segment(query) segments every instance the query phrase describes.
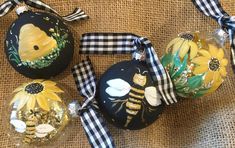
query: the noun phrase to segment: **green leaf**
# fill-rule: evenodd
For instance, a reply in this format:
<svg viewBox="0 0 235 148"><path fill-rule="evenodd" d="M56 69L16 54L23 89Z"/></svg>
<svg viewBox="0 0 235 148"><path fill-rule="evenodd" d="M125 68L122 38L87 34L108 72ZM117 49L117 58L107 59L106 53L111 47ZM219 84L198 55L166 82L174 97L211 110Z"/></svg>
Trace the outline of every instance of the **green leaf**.
<svg viewBox="0 0 235 148"><path fill-rule="evenodd" d="M172 54L168 53L169 54L166 54L162 57L161 62L164 67L168 66L172 61L173 57Z"/></svg>
<svg viewBox="0 0 235 148"><path fill-rule="evenodd" d="M189 85L190 89L194 89L200 87L202 85L203 81L202 78L203 80L203 75L198 75L188 78L188 87Z"/></svg>
<svg viewBox="0 0 235 148"><path fill-rule="evenodd" d="M182 63L181 64L180 59L181 58L177 57L177 60L173 60L178 63L175 64L177 64L175 68L179 69L173 73L175 74L172 74L172 79L176 78L176 77L180 76L187 66L188 54L186 54Z"/></svg>

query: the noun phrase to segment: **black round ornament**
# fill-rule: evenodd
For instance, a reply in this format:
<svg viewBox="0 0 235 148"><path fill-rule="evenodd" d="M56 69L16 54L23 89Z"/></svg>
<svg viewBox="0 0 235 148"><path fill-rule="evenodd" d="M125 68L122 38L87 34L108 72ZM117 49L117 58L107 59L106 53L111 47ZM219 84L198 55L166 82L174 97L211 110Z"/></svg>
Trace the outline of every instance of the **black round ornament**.
<svg viewBox="0 0 235 148"><path fill-rule="evenodd" d="M68 28L60 18L52 14L47 13L43 12L34 12L27 10L29 11L24 11L19 14L19 18L13 22L8 31L6 36L5 47L5 52L9 62L13 66L15 70L27 77L34 78L49 78L58 74L62 72L67 66L71 60L73 56L74 50L74 40L72 34Z"/></svg>
<svg viewBox="0 0 235 148"><path fill-rule="evenodd" d="M118 127L126 129L135 130L143 128L149 125L154 122L163 111L164 105L161 101L161 97L158 91L154 85L145 61L133 60L131 61L124 61L116 64L110 67L102 76L99 83L99 97L98 101L101 109L104 113L108 120Z"/></svg>

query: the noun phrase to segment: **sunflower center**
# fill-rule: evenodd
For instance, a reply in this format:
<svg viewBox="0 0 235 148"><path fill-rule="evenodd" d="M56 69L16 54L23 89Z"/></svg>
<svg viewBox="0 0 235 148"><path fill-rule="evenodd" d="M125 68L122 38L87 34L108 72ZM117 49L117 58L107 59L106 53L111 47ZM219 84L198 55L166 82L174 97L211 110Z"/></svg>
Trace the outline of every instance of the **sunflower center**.
<svg viewBox="0 0 235 148"><path fill-rule="evenodd" d="M213 71L217 71L219 69L220 65L220 63L218 59L216 58L212 58L209 63L209 69Z"/></svg>
<svg viewBox="0 0 235 148"><path fill-rule="evenodd" d="M25 91L30 94L37 94L41 92L42 90L43 92L43 88L44 88L42 84L38 83L32 83L30 84L25 87Z"/></svg>
<svg viewBox="0 0 235 148"><path fill-rule="evenodd" d="M185 33L179 36L182 38L188 40L193 40L194 38L195 37L191 34L189 33Z"/></svg>

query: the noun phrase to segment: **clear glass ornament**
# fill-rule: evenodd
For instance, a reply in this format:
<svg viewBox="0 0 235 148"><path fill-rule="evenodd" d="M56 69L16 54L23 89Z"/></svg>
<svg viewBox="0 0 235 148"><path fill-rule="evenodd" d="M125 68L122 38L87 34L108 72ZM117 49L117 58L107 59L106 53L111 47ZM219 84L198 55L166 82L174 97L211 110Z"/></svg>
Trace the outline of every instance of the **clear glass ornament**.
<svg viewBox="0 0 235 148"><path fill-rule="evenodd" d="M226 68L228 63L227 55L226 57L225 52L224 45L227 35L223 30L219 29L220 30L216 30L212 33L207 34L203 32L189 32L181 33L167 45L166 52L161 60L163 65L169 74L171 78L174 85L175 89L177 95L186 98L195 98L200 97L213 92L218 89L223 82L227 74Z"/></svg>
<svg viewBox="0 0 235 148"><path fill-rule="evenodd" d="M46 144L50 144L57 145L60 141L57 139L65 138L66 136L65 128L67 127L71 119L69 113L66 100L71 98L64 88L63 88L55 82L48 80L44 80L38 79L28 83L23 84L14 90L10 98L4 103L7 109L3 117L5 122L7 126L8 132L7 134L12 141L16 146L21 146L25 147L35 145L33 146L38 146Z"/></svg>

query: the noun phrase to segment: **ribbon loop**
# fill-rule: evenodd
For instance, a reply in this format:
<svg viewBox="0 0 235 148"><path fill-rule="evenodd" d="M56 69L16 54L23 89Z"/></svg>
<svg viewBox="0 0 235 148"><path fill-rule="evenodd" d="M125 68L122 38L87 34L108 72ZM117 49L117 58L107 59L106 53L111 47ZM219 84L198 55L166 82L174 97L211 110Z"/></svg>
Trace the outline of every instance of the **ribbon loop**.
<svg viewBox="0 0 235 148"><path fill-rule="evenodd" d="M87 54L126 54L130 53L134 54L139 51L143 49L146 55L146 56L145 60L148 66L151 75L153 80L154 81L156 86L159 90L165 102L165 103L169 105L171 103L177 102L176 97L174 93L173 86L172 82L169 76L160 62L156 53L151 43L147 38L141 37L138 36L133 34L127 33L90 33L86 34L83 34L82 39L81 37L80 53Z"/></svg>
<svg viewBox="0 0 235 148"><path fill-rule="evenodd" d="M230 43L231 47L231 57L233 69L233 70L235 74L235 43L234 39L235 31L235 17L233 16L229 16L229 14L225 12L220 3L218 0L192 0L193 3L197 8L200 11L205 15L210 17L216 20L222 28L223 29L229 34Z"/></svg>
<svg viewBox="0 0 235 148"><path fill-rule="evenodd" d="M87 60L83 61L77 65L76 65L72 68L72 72L74 77L77 88L82 96L84 97L84 99L83 103L79 104L78 107L78 111L80 115L81 122L83 126L89 141L89 142L93 148L100 147L107 148L105 147L114 148L115 146L112 137L109 131L106 126L104 121L100 114L96 111L96 103L95 99L96 87L96 80L94 70L91 63L90 59L88 58Z"/></svg>
<svg viewBox="0 0 235 148"><path fill-rule="evenodd" d="M70 14L63 16L59 15L59 13L52 8L50 6L43 2L39 0L7 0L1 4L0 7L0 17L1 17L5 15L11 11L19 4L24 2L25 4L34 8L40 9L46 11L53 13L59 16L65 20L66 21L73 21L83 19L89 18L88 17L81 9L77 8Z"/></svg>

